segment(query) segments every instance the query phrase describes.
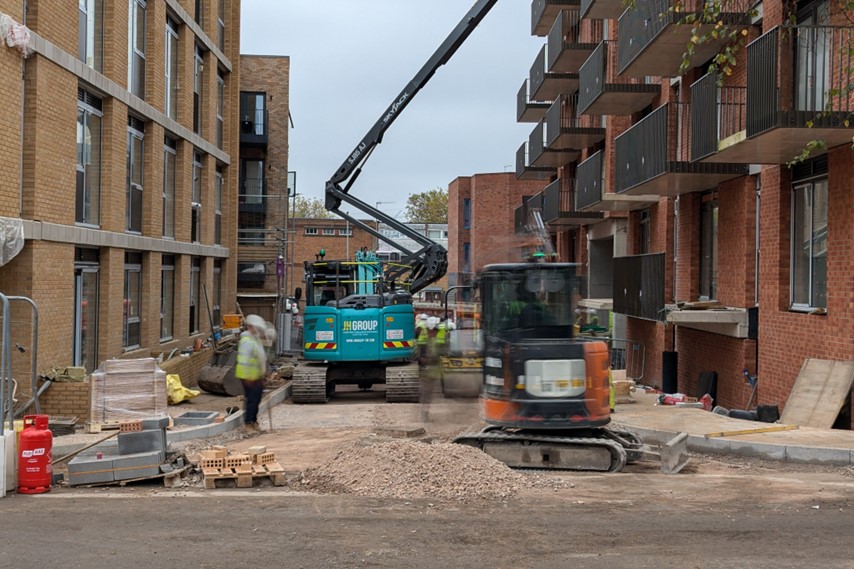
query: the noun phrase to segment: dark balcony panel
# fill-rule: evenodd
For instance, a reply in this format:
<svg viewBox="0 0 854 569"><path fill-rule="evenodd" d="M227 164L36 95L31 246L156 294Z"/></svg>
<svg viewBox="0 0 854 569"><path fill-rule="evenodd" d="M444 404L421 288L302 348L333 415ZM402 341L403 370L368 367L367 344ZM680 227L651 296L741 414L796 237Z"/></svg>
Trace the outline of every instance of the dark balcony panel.
<svg viewBox="0 0 854 569"><path fill-rule="evenodd" d="M723 181L747 174L747 166L743 164L690 162L690 105L683 103L668 103L661 106L617 137L615 144L616 192L647 195L672 196L713 188Z"/></svg>
<svg viewBox="0 0 854 569"><path fill-rule="evenodd" d="M600 212L577 211L574 205L574 193L575 179L558 179L545 188L543 192L543 220L551 228L588 225L598 222L604 218L604 214Z"/></svg>
<svg viewBox="0 0 854 569"><path fill-rule="evenodd" d="M238 195L239 212L243 213L266 214L267 204L266 187L265 180L261 179L247 178L242 180L240 185L241 191Z"/></svg>
<svg viewBox="0 0 854 569"><path fill-rule="evenodd" d="M602 26L600 21L594 27L594 31L589 39L581 41L579 12L564 10L556 20L554 25L548 34L547 49L548 58L547 63L547 70L556 73L577 73L581 66L602 39Z"/></svg>
<svg viewBox="0 0 854 569"><path fill-rule="evenodd" d="M535 127L529 137L528 147L529 151L529 163L533 166L542 167L546 166L551 167L561 167L577 159L580 155L580 151L572 148L559 148L553 147L547 144L545 124L542 120Z"/></svg>
<svg viewBox="0 0 854 569"><path fill-rule="evenodd" d="M541 166L543 167L532 166L529 162L528 142L524 142L519 148L516 153L516 178L520 180L547 180L555 176L557 173L556 167Z"/></svg>
<svg viewBox="0 0 854 569"><path fill-rule="evenodd" d="M581 18L588 19L617 19L625 10L623 0L581 0L580 14Z"/></svg>
<svg viewBox="0 0 854 569"><path fill-rule="evenodd" d="M660 91L659 85L646 82L642 79L621 76L615 72L617 44L613 41L604 41L599 44L579 70L580 85L578 103L578 115L611 115L618 116L629 115L639 111L651 104Z"/></svg>
<svg viewBox="0 0 854 569"><path fill-rule="evenodd" d="M531 7L532 22L531 27L531 35L541 37L546 36L561 12L565 10L572 10L579 11L581 0L533 0Z"/></svg>
<svg viewBox="0 0 854 569"><path fill-rule="evenodd" d="M665 253L650 254L618 257L613 258L614 275L613 290L613 312L643 319L657 321L663 321L665 317L664 309L665 260Z"/></svg>
<svg viewBox="0 0 854 569"><path fill-rule="evenodd" d="M556 149L565 148L581 149L590 147L605 139L605 129L601 125L601 117L584 116L580 117L576 115L578 104L578 94L568 96L562 95L551 105L546 116L546 142L548 147Z"/></svg>
<svg viewBox="0 0 854 569"><path fill-rule="evenodd" d="M529 83L526 78L517 94L517 122L538 122L545 118L547 110L550 106L551 102L535 102L530 100L529 93Z"/></svg>
<svg viewBox="0 0 854 569"><path fill-rule="evenodd" d="M686 47L694 35L705 36L706 41L695 46L695 51L690 57L690 68L705 63L724 48L728 42L725 38L716 38L706 34L715 28L715 23L722 20L727 26L744 27L750 26L750 12L755 0L728 0L722 3L722 13L714 15L714 23L704 23L704 8L706 0L649 0L637 3L634 8L629 8L620 16L618 34L620 41L618 52L618 69L620 74L637 77L650 76L677 76L685 55Z"/></svg>
<svg viewBox="0 0 854 569"><path fill-rule="evenodd" d="M576 174L575 210L583 210L601 202L604 191L603 160L603 151L598 151L582 162L578 164Z"/></svg>
<svg viewBox="0 0 854 569"><path fill-rule="evenodd" d="M579 77L577 73L550 73L546 69L548 47L544 45L538 54L530 69L530 99L537 101L554 101L560 94L577 92L579 86Z"/></svg>
<svg viewBox="0 0 854 569"><path fill-rule="evenodd" d="M694 158L709 162L731 162L747 164L779 164L788 162L803 151L811 141L823 141L825 146L813 150L812 155L822 154L828 148L849 143L854 135L854 102L849 87L854 81L854 54L851 50L854 33L850 27L810 26L774 28L747 46L747 87L719 87L712 109L706 108L696 122L702 124L704 138L703 151L714 150L709 154L699 154ZM710 79L703 78L695 84L698 91L703 88L711 90ZM703 104L707 106L712 104L708 95Z"/></svg>

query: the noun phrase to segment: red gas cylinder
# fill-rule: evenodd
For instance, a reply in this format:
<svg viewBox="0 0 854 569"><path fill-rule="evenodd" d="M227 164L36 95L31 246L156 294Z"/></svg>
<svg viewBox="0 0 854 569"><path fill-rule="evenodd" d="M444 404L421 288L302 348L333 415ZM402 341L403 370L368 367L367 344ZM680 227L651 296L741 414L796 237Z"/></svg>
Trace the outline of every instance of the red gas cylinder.
<svg viewBox="0 0 854 569"><path fill-rule="evenodd" d="M19 436L18 469L18 493L31 494L49 492L52 484L52 433L48 427L49 419L48 415L26 415L24 419L24 427Z"/></svg>

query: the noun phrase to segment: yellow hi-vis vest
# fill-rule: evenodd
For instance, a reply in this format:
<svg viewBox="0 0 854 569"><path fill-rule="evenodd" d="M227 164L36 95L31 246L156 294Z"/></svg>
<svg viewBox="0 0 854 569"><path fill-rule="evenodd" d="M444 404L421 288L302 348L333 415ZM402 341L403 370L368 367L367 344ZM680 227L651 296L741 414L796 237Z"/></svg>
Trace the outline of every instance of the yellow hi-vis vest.
<svg viewBox="0 0 854 569"><path fill-rule="evenodd" d="M447 323L441 323L437 326L436 343L440 345L445 344L446 340Z"/></svg>
<svg viewBox="0 0 854 569"><path fill-rule="evenodd" d="M428 342L429 331L426 325L420 322L416 324L416 330L418 330L417 341L417 345L426 345Z"/></svg>
<svg viewBox="0 0 854 569"><path fill-rule="evenodd" d="M235 371L235 375L238 379L245 380L254 381L262 378L264 374L262 367L261 360L258 354L262 352L263 348L257 338L248 334L241 337L238 344L237 363Z"/></svg>

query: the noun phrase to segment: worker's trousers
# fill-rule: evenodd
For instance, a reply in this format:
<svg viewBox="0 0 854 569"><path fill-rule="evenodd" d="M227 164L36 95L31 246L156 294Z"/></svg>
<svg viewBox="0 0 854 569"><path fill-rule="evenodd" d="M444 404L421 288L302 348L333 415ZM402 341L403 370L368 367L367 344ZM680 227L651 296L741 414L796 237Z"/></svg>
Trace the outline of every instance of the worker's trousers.
<svg viewBox="0 0 854 569"><path fill-rule="evenodd" d="M244 424L252 424L257 423L258 408L263 395L263 379L252 381L242 380L244 395Z"/></svg>

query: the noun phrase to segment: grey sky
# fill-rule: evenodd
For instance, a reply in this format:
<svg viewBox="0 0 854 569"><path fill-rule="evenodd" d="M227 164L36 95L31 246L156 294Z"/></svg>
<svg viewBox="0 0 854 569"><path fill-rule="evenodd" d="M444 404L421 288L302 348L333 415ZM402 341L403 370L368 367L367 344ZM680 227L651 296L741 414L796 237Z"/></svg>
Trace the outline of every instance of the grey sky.
<svg viewBox="0 0 854 569"><path fill-rule="evenodd" d="M291 58L290 105L295 128L291 131L289 169L297 172L297 189L301 194L321 199L324 185L386 108L472 6L475 0L242 0L241 52L246 54L287 55ZM530 36L530 0L500 0L447 65L443 66L389 129L350 192L369 204L394 201L379 208L393 215L404 209L408 195L440 187L445 188L457 176L486 172L514 171L515 152L534 126L515 122L515 97L544 39Z"/></svg>

